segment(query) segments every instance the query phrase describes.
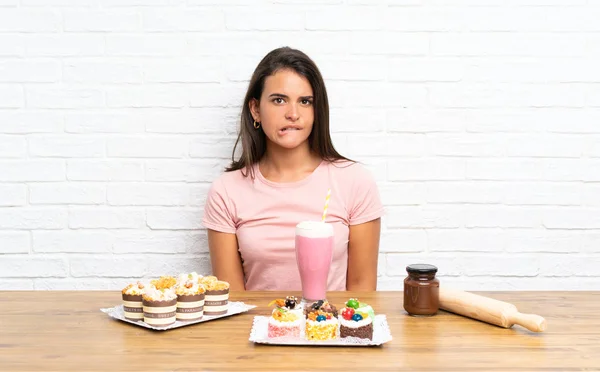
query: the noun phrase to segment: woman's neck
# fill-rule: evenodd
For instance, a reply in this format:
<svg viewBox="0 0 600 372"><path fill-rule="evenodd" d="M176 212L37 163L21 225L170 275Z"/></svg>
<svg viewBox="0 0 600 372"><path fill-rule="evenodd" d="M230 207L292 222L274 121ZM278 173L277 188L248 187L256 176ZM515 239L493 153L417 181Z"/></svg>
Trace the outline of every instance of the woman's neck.
<svg viewBox="0 0 600 372"><path fill-rule="evenodd" d="M311 152L308 144L298 147L292 150L274 146L267 146L267 151L259 163L259 168L262 175L267 179L274 182L295 182L303 179L314 171L322 161L319 156Z"/></svg>

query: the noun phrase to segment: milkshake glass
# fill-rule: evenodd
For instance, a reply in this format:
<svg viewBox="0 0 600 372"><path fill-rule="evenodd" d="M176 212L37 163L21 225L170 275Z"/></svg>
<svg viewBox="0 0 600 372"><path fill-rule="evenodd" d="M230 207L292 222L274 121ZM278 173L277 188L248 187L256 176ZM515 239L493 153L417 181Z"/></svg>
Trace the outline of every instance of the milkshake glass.
<svg viewBox="0 0 600 372"><path fill-rule="evenodd" d="M303 303L309 303L326 299L327 281L332 259L334 244L334 232L331 224L314 221L305 221L300 223L296 226L295 239L295 247L297 262L301 280Z"/></svg>

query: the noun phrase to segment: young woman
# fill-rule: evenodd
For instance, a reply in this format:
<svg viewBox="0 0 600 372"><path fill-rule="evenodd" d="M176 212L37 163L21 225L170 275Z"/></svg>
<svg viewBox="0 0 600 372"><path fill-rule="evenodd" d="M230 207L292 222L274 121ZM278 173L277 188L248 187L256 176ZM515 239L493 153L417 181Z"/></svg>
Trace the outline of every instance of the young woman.
<svg viewBox="0 0 600 372"><path fill-rule="evenodd" d="M383 210L376 184L370 173L361 165L340 155L333 146L329 128L329 105L324 81L317 67L309 57L300 51L286 47L270 51L254 70L243 104L240 131L230 166L223 175L214 181L207 197L203 224L208 230L208 238L213 274L229 282L232 290L300 290L301 286L295 253L295 225L304 220L320 220L328 190L332 189L326 221L334 226L335 243L331 267L328 278L328 290L376 290L377 266L380 232L380 220ZM242 149L240 157L235 159L235 150L240 142Z"/></svg>

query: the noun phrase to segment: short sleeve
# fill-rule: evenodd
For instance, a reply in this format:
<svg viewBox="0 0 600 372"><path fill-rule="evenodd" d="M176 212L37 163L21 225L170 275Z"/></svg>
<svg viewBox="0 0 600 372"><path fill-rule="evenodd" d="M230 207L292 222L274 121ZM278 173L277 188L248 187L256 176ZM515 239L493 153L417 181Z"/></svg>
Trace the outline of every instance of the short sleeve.
<svg viewBox="0 0 600 372"><path fill-rule="evenodd" d="M230 207L231 203L224 184L221 177L213 182L209 191L208 194L204 210L204 214L202 222L205 228L227 233L236 233L236 228L232 212Z"/></svg>
<svg viewBox="0 0 600 372"><path fill-rule="evenodd" d="M374 178L370 172L359 164L355 164L356 170L353 175L352 185L353 185L350 197L349 220L349 225L355 225L365 223L381 217L384 213L384 209L382 205L378 188Z"/></svg>

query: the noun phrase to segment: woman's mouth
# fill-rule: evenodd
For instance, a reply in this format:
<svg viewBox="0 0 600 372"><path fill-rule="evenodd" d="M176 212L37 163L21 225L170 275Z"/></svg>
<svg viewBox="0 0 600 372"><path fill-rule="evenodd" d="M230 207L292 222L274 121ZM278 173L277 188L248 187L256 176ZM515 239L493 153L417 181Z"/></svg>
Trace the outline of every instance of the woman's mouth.
<svg viewBox="0 0 600 372"><path fill-rule="evenodd" d="M287 126L289 127L285 127L279 130L280 134L285 134L295 132L301 130L301 128L293 126Z"/></svg>

